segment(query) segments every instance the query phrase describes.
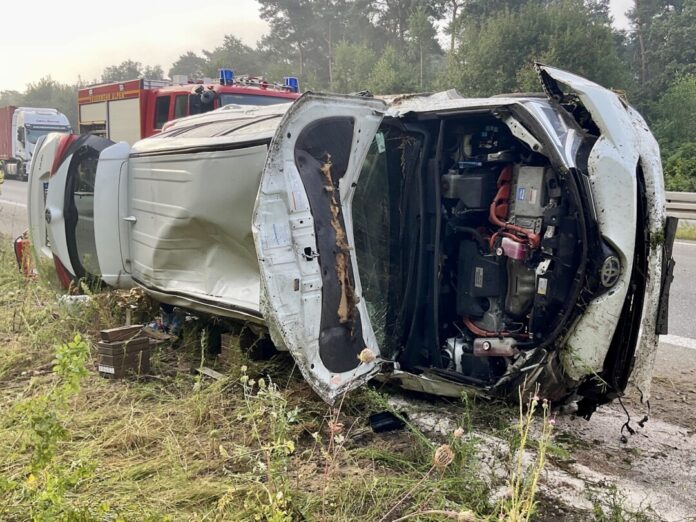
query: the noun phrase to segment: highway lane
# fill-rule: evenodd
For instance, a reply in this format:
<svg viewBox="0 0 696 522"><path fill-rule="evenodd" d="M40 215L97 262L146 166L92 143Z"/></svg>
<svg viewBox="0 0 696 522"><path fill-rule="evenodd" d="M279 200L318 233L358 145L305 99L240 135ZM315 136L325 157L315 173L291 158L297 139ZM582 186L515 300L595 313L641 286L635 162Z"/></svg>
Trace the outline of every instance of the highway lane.
<svg viewBox="0 0 696 522"><path fill-rule="evenodd" d="M675 275L671 290L670 306L669 333L672 337L669 342L681 345L690 344L685 341L680 341L679 338L696 339L696 280L696 241L676 240L674 248L674 255L676 260ZM13 180L6 180L2 187L2 193L0 197L0 234L14 238L27 228L27 183Z"/></svg>
<svg viewBox="0 0 696 522"><path fill-rule="evenodd" d="M692 339L696 339L696 241L676 240L673 253L675 260L674 280L670 292L669 315L669 334Z"/></svg>
<svg viewBox="0 0 696 522"><path fill-rule="evenodd" d="M27 182L12 180L6 180L0 187L0 234L14 238L21 234L28 227L27 210Z"/></svg>

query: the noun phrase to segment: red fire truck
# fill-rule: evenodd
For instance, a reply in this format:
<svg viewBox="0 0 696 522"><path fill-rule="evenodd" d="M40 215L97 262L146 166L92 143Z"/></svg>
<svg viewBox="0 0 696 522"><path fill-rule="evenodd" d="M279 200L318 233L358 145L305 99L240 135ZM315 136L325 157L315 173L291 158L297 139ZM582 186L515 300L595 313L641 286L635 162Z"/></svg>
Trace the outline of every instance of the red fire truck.
<svg viewBox="0 0 696 522"><path fill-rule="evenodd" d="M85 87L78 91L79 134L91 133L116 141L125 141L132 145L137 140L159 133L166 122L177 118L206 112L229 104L250 105L267 105L291 101L299 97L299 87L296 77L286 77L282 85L270 83L255 77L243 77L235 78L231 70L221 68L219 83L208 80L190 83L185 76L175 76L173 82L141 79Z"/></svg>

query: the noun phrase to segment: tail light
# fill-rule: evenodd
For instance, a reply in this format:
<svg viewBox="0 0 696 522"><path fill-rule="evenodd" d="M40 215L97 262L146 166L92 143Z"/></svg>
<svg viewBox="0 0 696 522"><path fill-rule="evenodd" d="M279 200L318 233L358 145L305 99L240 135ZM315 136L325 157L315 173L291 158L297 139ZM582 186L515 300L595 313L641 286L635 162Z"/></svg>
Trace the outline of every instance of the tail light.
<svg viewBox="0 0 696 522"><path fill-rule="evenodd" d="M59 140L50 173L50 176L53 176L57 171L60 166L64 161L66 152L70 145L78 139L78 136L73 134L65 134L59 138Z"/></svg>

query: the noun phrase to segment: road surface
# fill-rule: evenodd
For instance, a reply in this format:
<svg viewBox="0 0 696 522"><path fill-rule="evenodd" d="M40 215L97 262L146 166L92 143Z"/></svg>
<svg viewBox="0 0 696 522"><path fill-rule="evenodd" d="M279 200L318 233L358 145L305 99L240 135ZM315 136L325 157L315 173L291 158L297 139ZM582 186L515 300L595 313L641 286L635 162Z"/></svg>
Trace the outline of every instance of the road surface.
<svg viewBox="0 0 696 522"><path fill-rule="evenodd" d="M12 180L6 180L0 187L1 192L0 197L0 234L13 238L21 234L28 227L27 212L27 182Z"/></svg>

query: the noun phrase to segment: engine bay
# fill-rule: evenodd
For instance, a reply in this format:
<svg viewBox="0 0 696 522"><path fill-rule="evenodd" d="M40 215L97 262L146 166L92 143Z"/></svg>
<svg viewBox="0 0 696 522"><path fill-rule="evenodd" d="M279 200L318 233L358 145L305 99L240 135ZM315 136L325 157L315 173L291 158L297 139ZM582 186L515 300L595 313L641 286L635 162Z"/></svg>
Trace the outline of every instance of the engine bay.
<svg viewBox="0 0 696 522"><path fill-rule="evenodd" d="M500 118L490 114L466 119L447 120L441 127L441 164L447 168L440 173L442 224L440 228L440 335L443 366L481 384L496 381L517 355L537 345L552 331L555 320L565 308L578 263L578 236L575 212L563 178L551 165L548 158L536 151L537 143L526 143L512 134L510 116Z"/></svg>
<svg viewBox="0 0 696 522"><path fill-rule="evenodd" d="M558 333L558 326L565 315L581 257L577 205L568 188L568 180L553 167L541 144L509 112L489 110L456 117L434 118L409 125L407 138L402 127L398 161L404 177L408 176L407 169L422 173L422 203L418 204L406 179L402 185L402 211L410 215L402 219L402 231L396 247L401 253L403 307L410 311L401 314L402 325L392 330L401 334L400 366L412 370L427 367L442 371L462 382L483 386L494 384L525 351L531 350ZM412 279L429 281L420 291ZM423 255L415 259L408 252L419 250ZM422 213L423 219L408 217L415 212Z"/></svg>

